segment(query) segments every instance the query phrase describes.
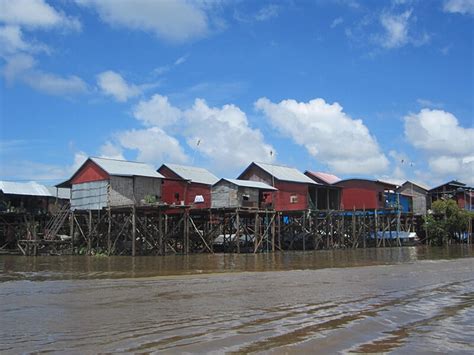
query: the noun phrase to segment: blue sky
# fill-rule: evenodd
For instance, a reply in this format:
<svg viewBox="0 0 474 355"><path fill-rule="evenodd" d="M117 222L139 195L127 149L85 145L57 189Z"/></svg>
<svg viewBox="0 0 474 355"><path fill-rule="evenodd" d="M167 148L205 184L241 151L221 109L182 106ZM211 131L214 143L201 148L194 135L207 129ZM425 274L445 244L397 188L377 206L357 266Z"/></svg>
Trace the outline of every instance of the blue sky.
<svg viewBox="0 0 474 355"><path fill-rule="evenodd" d="M410 179L432 185L454 178L474 185L474 0L418 1L188 1L28 0L0 1L0 106L1 124L0 147L0 178L8 180L34 180L52 182L67 178L88 155L145 161L158 166L164 161L205 166L221 176L234 177L252 160L271 161L305 170L328 171L342 177L362 176L403 180Z"/></svg>

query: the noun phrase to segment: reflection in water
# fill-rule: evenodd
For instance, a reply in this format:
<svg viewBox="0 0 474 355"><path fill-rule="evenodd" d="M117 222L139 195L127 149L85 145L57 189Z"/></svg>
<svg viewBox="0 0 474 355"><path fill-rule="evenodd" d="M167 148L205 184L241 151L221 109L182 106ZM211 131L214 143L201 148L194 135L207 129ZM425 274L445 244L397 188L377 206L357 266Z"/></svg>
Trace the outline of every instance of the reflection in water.
<svg viewBox="0 0 474 355"><path fill-rule="evenodd" d="M407 248L350 250L279 254L241 255L201 255L166 257L122 257L100 258L74 257L0 257L0 353L9 353L44 351L81 352L151 352L161 351L206 353L211 351L222 352L328 353L341 352L369 353L378 352L412 353L425 351L467 353L474 353L474 263L472 246L449 248Z"/></svg>
<svg viewBox="0 0 474 355"><path fill-rule="evenodd" d="M464 245L458 245L450 247L416 247L356 249L258 254L200 254L157 257L150 256L144 257L115 256L109 257L63 256L54 257L46 256L33 257L13 256L0 256L0 281L15 279L43 280L62 279L128 278L234 272L277 271L351 267L413 262L421 260L431 260L470 257L474 256L474 247Z"/></svg>

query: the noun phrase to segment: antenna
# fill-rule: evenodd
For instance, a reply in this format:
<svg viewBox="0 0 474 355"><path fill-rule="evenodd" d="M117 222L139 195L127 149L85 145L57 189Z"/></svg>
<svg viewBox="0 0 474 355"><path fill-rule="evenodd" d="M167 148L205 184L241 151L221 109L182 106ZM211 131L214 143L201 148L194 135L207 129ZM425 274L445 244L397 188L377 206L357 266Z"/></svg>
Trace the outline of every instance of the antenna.
<svg viewBox="0 0 474 355"><path fill-rule="evenodd" d="M199 146L201 142L201 140L202 139L198 138L196 144L196 149L194 149L192 161L191 165L194 165L194 162L197 149Z"/></svg>

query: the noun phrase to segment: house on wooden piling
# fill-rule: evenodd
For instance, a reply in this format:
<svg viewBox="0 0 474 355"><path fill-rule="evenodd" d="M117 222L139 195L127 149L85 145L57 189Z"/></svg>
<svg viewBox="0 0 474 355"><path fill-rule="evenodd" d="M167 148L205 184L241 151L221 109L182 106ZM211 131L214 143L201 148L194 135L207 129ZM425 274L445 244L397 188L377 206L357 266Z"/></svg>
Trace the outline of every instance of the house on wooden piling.
<svg viewBox="0 0 474 355"><path fill-rule="evenodd" d="M230 179L223 178L213 185L212 190L212 208L256 208L263 209L271 207L271 202L267 202L267 200L271 200L272 191L277 191L277 189L263 182L246 180Z"/></svg>
<svg viewBox="0 0 474 355"><path fill-rule="evenodd" d="M318 185L314 187L315 193L315 199L314 197L315 204L314 208L320 210L337 210L340 208L341 194L341 187L332 184L336 183L341 180L341 179L334 175L327 173L319 172L305 171L304 174L316 182Z"/></svg>
<svg viewBox="0 0 474 355"><path fill-rule="evenodd" d="M474 203L474 188L468 186L464 183L454 180L451 181L431 189L429 192L431 202L442 199L451 199L455 201L461 209L474 210L473 201Z"/></svg>
<svg viewBox="0 0 474 355"><path fill-rule="evenodd" d="M412 204L412 210L415 215L425 215L427 211L431 206L431 202L429 198L429 188L421 184L410 181L405 181L396 191L401 194L411 196Z"/></svg>
<svg viewBox="0 0 474 355"><path fill-rule="evenodd" d="M203 168L172 164L163 164L157 171L165 177L163 184L162 198L163 202L173 205L190 205L194 208L211 208L211 188L219 179L214 174Z"/></svg>
<svg viewBox="0 0 474 355"><path fill-rule="evenodd" d="M357 178L348 179L342 180L334 184L342 189L341 208L345 210L371 210L388 208L386 197L386 194L394 193L398 186L395 184L378 180L361 179Z"/></svg>
<svg viewBox="0 0 474 355"><path fill-rule="evenodd" d="M28 213L34 215L52 213L60 206L68 202L70 193L69 189L58 189L46 186L33 181L29 182L22 182L0 181L0 212L23 213Z"/></svg>
<svg viewBox="0 0 474 355"><path fill-rule="evenodd" d="M303 173L294 168L266 163L252 162L238 177L239 180L247 180L263 182L276 188L268 198L266 202L270 205L277 211L301 211L310 208L315 204L315 188L318 184Z"/></svg>
<svg viewBox="0 0 474 355"><path fill-rule="evenodd" d="M144 163L93 157L89 157L82 165L72 176L69 180L57 185L57 187L67 187L71 188L71 210L98 210L108 207L115 207L137 205L143 204L146 202L160 202L163 176L157 172L152 166Z"/></svg>

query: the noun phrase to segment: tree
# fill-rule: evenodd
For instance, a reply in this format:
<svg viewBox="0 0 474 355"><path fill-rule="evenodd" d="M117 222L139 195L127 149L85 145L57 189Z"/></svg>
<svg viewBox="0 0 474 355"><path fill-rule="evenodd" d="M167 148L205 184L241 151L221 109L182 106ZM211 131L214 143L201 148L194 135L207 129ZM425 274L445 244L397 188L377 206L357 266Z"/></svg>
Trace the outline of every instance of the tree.
<svg viewBox="0 0 474 355"><path fill-rule="evenodd" d="M460 208L454 200L440 200L433 202L432 207L433 213L426 216L425 219L425 226L430 244L439 245L446 244L452 241L458 241L463 240L463 234L467 231L470 218L473 218L473 214Z"/></svg>

